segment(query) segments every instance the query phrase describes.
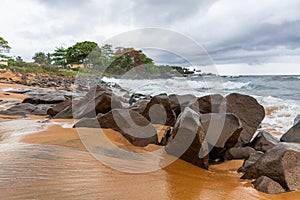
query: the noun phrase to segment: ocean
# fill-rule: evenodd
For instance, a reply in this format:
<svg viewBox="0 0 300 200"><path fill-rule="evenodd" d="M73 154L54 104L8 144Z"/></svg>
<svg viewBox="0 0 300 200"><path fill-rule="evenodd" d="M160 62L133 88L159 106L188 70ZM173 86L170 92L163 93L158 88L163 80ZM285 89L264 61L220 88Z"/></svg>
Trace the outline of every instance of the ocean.
<svg viewBox="0 0 300 200"><path fill-rule="evenodd" d="M164 79L120 79L103 77L103 81L116 83L131 93L138 93L150 95L155 95L163 93L172 94L193 94L197 96L203 96L209 94L219 93L225 96L230 93L240 93L250 95L256 98L258 102L264 106L266 111L266 115L261 128L280 135L286 132L293 124L295 118L300 112L300 76L277 76L201 76L179 77Z"/></svg>

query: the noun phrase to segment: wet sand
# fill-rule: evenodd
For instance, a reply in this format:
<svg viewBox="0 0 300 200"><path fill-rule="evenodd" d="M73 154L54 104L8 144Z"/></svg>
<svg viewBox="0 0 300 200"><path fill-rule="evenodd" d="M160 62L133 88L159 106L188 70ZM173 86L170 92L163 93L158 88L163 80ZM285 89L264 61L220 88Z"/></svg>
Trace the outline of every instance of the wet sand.
<svg viewBox="0 0 300 200"><path fill-rule="evenodd" d="M16 199L30 199L34 198L49 199L61 198L70 199L184 199L272 199L276 200L285 199L299 199L300 192L295 192L276 195L267 195L259 192L253 189L249 181L240 180L240 176L236 171L239 166L241 166L242 161L233 161L211 166L210 171L203 170L179 159L165 168L150 173L136 174L125 173L111 168L101 163L86 151L78 136L76 129L64 128L57 124L45 125L44 130L19 136L19 140L15 140L9 143L3 141L0 146L0 161L1 165L0 172L0 193L1 197ZM114 143L124 145L130 150L133 146L125 140L119 133L106 129L106 133ZM42 122L35 120L26 120L22 119L17 121L26 131L28 123L33 124L33 129ZM13 133L17 130L9 130L10 121L6 121L6 126L1 130L5 130L6 134ZM154 149L136 147L132 151L150 151ZM126 165L126 160L119 160L120 165Z"/></svg>
<svg viewBox="0 0 300 200"><path fill-rule="evenodd" d="M269 195L256 191L252 186L250 181L241 180L240 175L236 171L241 165L243 161L233 161L211 166L209 171L201 169L181 160L177 160L169 166L153 172L137 174L127 173L113 169L97 160L88 152L80 139L79 133L88 133L95 130L86 128L76 129L69 128L75 120L57 120L39 119L32 116L26 119L0 119L0 156L0 199L205 199L251 199L266 199L277 200L300 199L300 192L293 192L275 195ZM160 147L149 145L145 147L136 147L132 145L117 132L109 129L101 129L106 137L115 145L127 151L140 153L157 151ZM128 167L128 159L123 158L117 160L119 166ZM156 165L157 160L142 160L144 165ZM143 166L139 161L129 160L138 167ZM161 135L166 127L156 126Z"/></svg>

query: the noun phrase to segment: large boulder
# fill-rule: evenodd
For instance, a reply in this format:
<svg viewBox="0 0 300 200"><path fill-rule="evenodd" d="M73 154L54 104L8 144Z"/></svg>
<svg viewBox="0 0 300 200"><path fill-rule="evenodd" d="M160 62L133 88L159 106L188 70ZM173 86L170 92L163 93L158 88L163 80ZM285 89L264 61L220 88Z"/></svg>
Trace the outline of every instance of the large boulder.
<svg viewBox="0 0 300 200"><path fill-rule="evenodd" d="M250 96L241 94L234 93L227 95L224 100L220 109L220 112L228 113L232 113L234 114L240 119L243 129L240 135L239 142L236 146L243 146L249 143L265 116L265 111L263 106L258 103L256 99Z"/></svg>
<svg viewBox="0 0 300 200"><path fill-rule="evenodd" d="M55 104L60 103L64 101L65 101L65 99L64 95L58 94L57 94L54 92L47 94L39 94L31 95L23 100L23 103L40 104Z"/></svg>
<svg viewBox="0 0 300 200"><path fill-rule="evenodd" d="M291 128L281 137L280 141L285 142L293 142L300 143L300 121L297 123Z"/></svg>
<svg viewBox="0 0 300 200"><path fill-rule="evenodd" d="M17 116L21 116L26 117L26 115L36 115L43 116L47 115L46 113L47 107L48 109L47 105L35 105L28 103L20 103L6 110L4 110L0 111L0 114L4 115Z"/></svg>
<svg viewBox="0 0 300 200"><path fill-rule="evenodd" d="M278 144L279 140L269 133L263 130L259 132L251 142L249 146L253 147L255 150L265 152L268 150L273 148L274 146Z"/></svg>
<svg viewBox="0 0 300 200"><path fill-rule="evenodd" d="M241 166L238 170L238 173L244 173L253 165L265 154L263 152L257 151L257 152L250 154L250 156L246 159L245 160L242 166L242 168Z"/></svg>
<svg viewBox="0 0 300 200"><path fill-rule="evenodd" d="M47 114L50 115L52 117L56 116L57 114L68 107L72 105L72 99L70 98L66 98L66 100L65 101L54 105L49 108L48 107Z"/></svg>
<svg viewBox="0 0 300 200"><path fill-rule="evenodd" d="M254 187L259 191L269 194L276 194L285 192L285 191L280 184L270 178L265 176L261 176L253 182Z"/></svg>
<svg viewBox="0 0 300 200"><path fill-rule="evenodd" d="M209 149L210 151L209 156L212 161L216 161L223 160L224 153L229 149L235 146L238 141L238 139L242 130L241 124L238 118L234 114L226 113L212 113L200 115L200 121L204 129L206 139L208 143Z"/></svg>
<svg viewBox="0 0 300 200"><path fill-rule="evenodd" d="M299 121L300 123L300 113L299 116L298 114L294 120L294 125L296 125Z"/></svg>
<svg viewBox="0 0 300 200"><path fill-rule="evenodd" d="M101 128L107 128L115 130L119 132L131 143L136 146L146 146L149 144L158 144L158 138L156 130L152 124L144 117L138 113L132 110L128 109L115 109L105 114L100 114L95 118L84 118L78 121L73 127L79 128L78 127Z"/></svg>
<svg viewBox="0 0 300 200"><path fill-rule="evenodd" d="M156 95L158 96L154 96L147 105L145 109L142 114L144 116L150 121L154 124L160 124L168 126L174 126L174 125L176 121L176 116L173 110L172 111L170 100L168 96L166 95Z"/></svg>
<svg viewBox="0 0 300 200"><path fill-rule="evenodd" d="M283 143L279 143L273 148L267 151L255 164L248 168L246 172L242 177L244 179L255 179L261 176L266 176L270 178L279 183L286 190L291 190L291 191L300 189L300 144Z"/></svg>
<svg viewBox="0 0 300 200"><path fill-rule="evenodd" d="M149 100L145 100L139 99L141 100L138 100L129 107L130 109L135 111L141 114L143 113L147 106L147 104L151 101Z"/></svg>
<svg viewBox="0 0 300 200"><path fill-rule="evenodd" d="M100 86L96 86L92 88L91 88L89 92L81 99L77 100L73 100L72 105L67 106L67 107L58 113L54 118L74 118L79 119L85 117L95 117L100 113L106 113L110 111L114 108L122 108L122 105L118 97L111 93L111 92Z"/></svg>
<svg viewBox="0 0 300 200"><path fill-rule="evenodd" d="M202 126L199 120L199 113L196 112L189 108L185 108L185 109L180 115L174 127L172 135L173 139L169 142L165 148L166 152L171 155L175 156L192 164L204 169L209 169L209 160L207 144L205 140L205 134Z"/></svg>
<svg viewBox="0 0 300 200"><path fill-rule="evenodd" d="M222 102L224 98L222 95L218 94L211 94L213 95L209 95L201 97L197 99L192 103L190 104L190 108L191 108L197 112L199 112L203 114L212 113L217 113L220 111L220 107Z"/></svg>
<svg viewBox="0 0 300 200"><path fill-rule="evenodd" d="M196 99L197 98L193 95L189 94L184 95L173 94L169 95L170 103L171 103L171 107L174 111L176 115L177 116L181 115L180 114L190 103Z"/></svg>
<svg viewBox="0 0 300 200"><path fill-rule="evenodd" d="M239 159L245 159L249 158L251 154L255 154L256 152L256 150L250 147L235 147L233 148L229 148L231 149L227 150L224 156L225 161L226 160Z"/></svg>

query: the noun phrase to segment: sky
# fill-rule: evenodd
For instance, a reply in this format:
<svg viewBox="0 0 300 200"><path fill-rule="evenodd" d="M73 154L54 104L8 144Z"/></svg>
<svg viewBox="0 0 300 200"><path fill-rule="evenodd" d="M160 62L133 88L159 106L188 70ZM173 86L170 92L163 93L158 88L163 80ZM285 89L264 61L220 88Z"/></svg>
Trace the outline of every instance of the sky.
<svg viewBox="0 0 300 200"><path fill-rule="evenodd" d="M207 55L220 74L300 74L300 0L248 0L244 1L238 0L126 0L110 0L106 1L88 0L28 0L24 1L14 0L1 0L0 25L0 36L7 40L12 48L11 55L20 56L29 62L36 51L53 52L56 47L68 47L79 41L91 40L101 44L119 35L132 30L152 27L166 29L185 37L198 44ZM149 53L157 64L181 64L180 60L169 54L157 51ZM163 35L156 36L154 42L163 41L190 53L198 54L197 49L188 49L189 45L186 42L168 39L168 35ZM145 39L140 36L140 40Z"/></svg>

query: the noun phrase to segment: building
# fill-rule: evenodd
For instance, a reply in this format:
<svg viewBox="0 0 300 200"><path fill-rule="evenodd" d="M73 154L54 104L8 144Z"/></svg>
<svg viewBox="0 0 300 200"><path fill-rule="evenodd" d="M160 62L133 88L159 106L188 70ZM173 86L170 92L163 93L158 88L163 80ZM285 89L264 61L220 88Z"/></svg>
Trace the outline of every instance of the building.
<svg viewBox="0 0 300 200"><path fill-rule="evenodd" d="M71 64L71 68L84 68L84 64L80 63L82 64Z"/></svg>
<svg viewBox="0 0 300 200"><path fill-rule="evenodd" d="M8 61L6 61L0 60L0 65L8 66Z"/></svg>

